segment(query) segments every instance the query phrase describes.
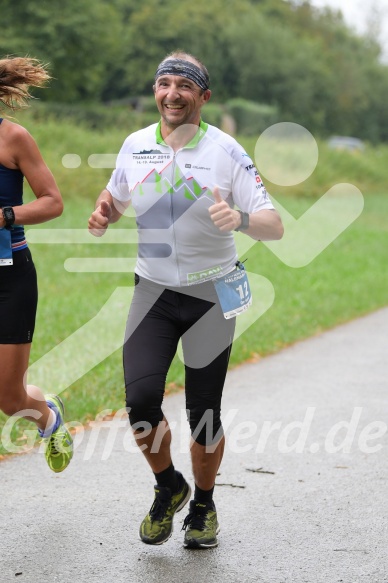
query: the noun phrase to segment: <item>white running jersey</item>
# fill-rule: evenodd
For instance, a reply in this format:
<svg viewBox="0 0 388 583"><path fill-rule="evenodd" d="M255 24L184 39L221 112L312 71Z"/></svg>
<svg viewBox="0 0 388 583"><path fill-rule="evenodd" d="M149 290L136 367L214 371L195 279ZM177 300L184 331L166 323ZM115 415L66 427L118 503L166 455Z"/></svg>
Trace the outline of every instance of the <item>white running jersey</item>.
<svg viewBox="0 0 388 583"><path fill-rule="evenodd" d="M138 254L136 272L141 276L162 285L176 287L190 285L213 279L231 271L237 260L237 256L233 233L220 231L212 222L208 210L214 202L212 192L216 184L222 197L232 207L236 206L244 212L252 213L273 207L262 181L251 159L234 139L217 128L201 122L197 134L190 143L176 152L164 142L160 132L160 122L131 134L125 141L117 158L116 167L106 188L120 203L130 201L135 211L138 231Z"/></svg>

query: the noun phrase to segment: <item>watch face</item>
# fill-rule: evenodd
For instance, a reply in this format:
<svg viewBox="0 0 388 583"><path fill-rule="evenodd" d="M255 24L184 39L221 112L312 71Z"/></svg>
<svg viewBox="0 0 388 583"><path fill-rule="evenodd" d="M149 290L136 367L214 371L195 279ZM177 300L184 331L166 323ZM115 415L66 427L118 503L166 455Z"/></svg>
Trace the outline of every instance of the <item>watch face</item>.
<svg viewBox="0 0 388 583"><path fill-rule="evenodd" d="M245 230L249 228L249 214L244 212L243 212L241 216L242 218L242 222L240 228L241 230Z"/></svg>
<svg viewBox="0 0 388 583"><path fill-rule="evenodd" d="M15 219L15 215L12 207L3 207L2 212L3 212L3 216L7 227L12 226L14 223Z"/></svg>

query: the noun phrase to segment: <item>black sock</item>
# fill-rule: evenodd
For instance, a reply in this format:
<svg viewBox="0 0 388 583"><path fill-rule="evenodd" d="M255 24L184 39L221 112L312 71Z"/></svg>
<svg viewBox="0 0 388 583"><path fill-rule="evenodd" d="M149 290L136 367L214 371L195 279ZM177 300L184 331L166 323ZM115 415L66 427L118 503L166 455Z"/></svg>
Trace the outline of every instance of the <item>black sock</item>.
<svg viewBox="0 0 388 583"><path fill-rule="evenodd" d="M173 493L177 492L179 488L179 481L177 473L172 462L171 465L163 471L158 473L154 473L155 478L158 486L170 488Z"/></svg>
<svg viewBox="0 0 388 583"><path fill-rule="evenodd" d="M209 490L203 490L196 485L195 486L194 499L196 502L207 503L212 503L213 501L214 486Z"/></svg>

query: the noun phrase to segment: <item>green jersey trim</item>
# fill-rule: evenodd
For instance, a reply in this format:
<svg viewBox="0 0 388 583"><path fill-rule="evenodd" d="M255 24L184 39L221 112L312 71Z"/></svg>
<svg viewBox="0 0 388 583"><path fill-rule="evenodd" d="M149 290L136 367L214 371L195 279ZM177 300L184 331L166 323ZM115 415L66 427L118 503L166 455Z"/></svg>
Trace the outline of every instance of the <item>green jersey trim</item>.
<svg viewBox="0 0 388 583"><path fill-rule="evenodd" d="M184 148L195 148L205 135L208 128L208 124L201 119L200 121L199 128L195 135L189 143L184 146ZM156 142L162 145L167 146L162 136L161 131L161 119L156 128Z"/></svg>

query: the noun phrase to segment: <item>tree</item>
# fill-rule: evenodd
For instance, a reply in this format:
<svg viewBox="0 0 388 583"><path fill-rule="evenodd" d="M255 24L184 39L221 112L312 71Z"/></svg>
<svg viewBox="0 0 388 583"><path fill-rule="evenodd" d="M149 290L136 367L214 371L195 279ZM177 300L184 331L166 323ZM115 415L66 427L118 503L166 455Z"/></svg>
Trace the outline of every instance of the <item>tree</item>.
<svg viewBox="0 0 388 583"><path fill-rule="evenodd" d="M16 3L6 0L1 0L4 9L2 13L7 14L7 25L0 41L0 49L3 54L14 54L19 56L30 55L49 63L50 74L55 78L51 81L49 92L39 92L43 99L68 102L86 99L98 99L105 82L105 72L117 58L119 51L117 40L121 35L121 25L120 16L107 1L91 2L87 0L68 0L64 2L57 0L44 0L36 1L20 0Z"/></svg>

